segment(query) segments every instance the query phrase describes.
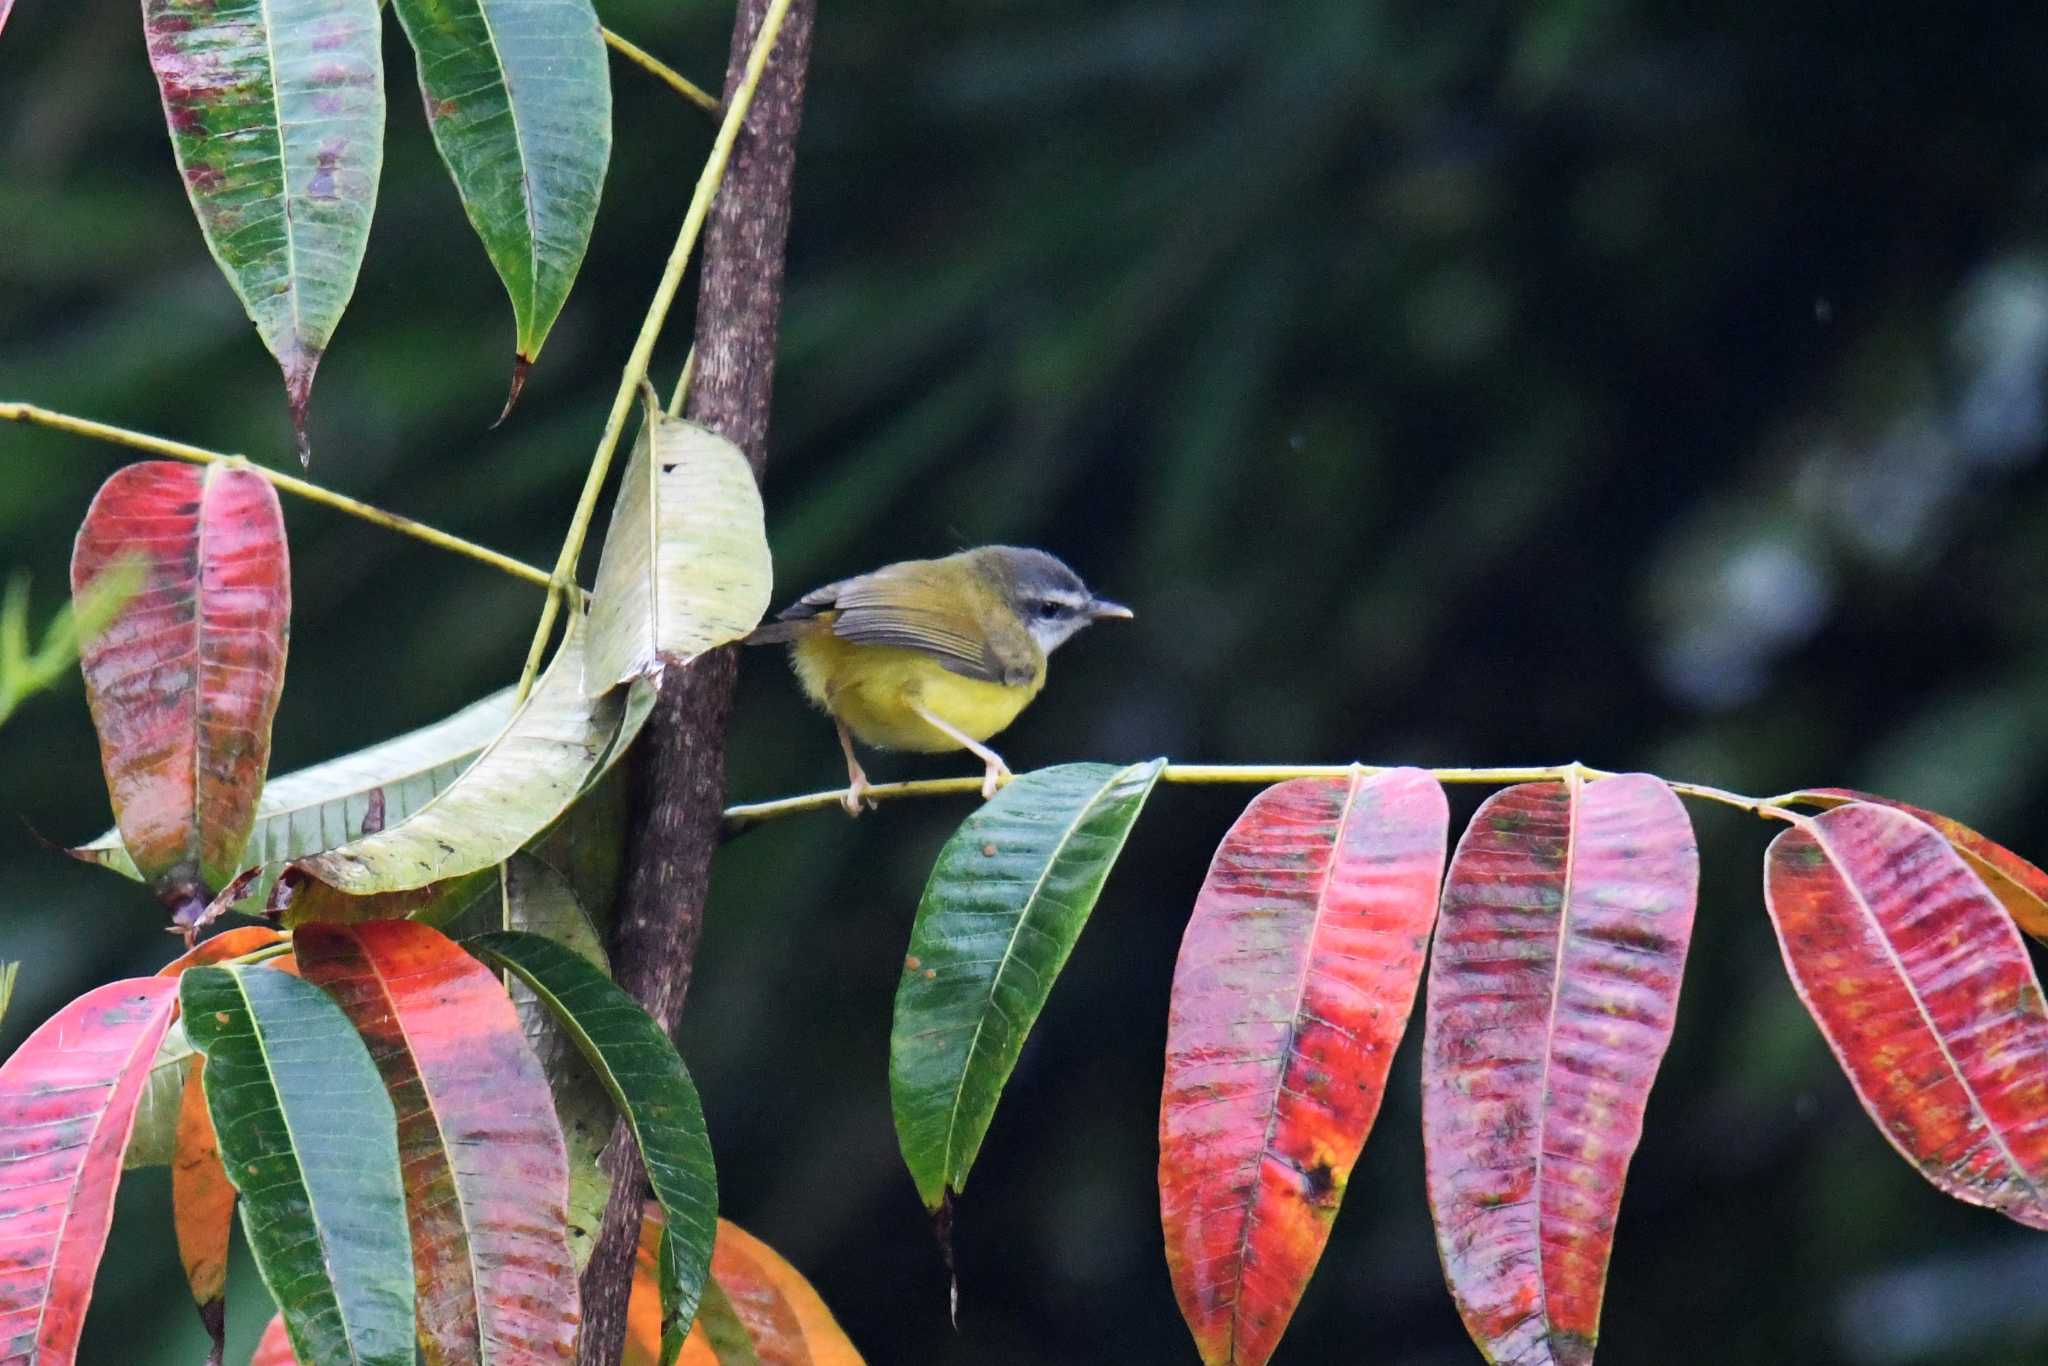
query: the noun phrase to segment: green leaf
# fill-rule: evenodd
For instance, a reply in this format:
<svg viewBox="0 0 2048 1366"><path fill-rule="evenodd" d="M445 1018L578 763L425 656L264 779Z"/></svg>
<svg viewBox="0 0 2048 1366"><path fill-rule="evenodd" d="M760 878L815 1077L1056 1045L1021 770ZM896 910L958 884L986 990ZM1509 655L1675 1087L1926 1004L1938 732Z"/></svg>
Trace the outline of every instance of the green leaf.
<svg viewBox="0 0 2048 1366"><path fill-rule="evenodd" d="M772 568L759 489L743 451L722 436L662 412L650 387L643 386L645 418L615 502L595 583L585 675L585 691L595 693L745 636L759 623L772 598Z"/></svg>
<svg viewBox="0 0 2048 1366"><path fill-rule="evenodd" d="M343 845L362 836L367 826L375 830L405 820L456 779L504 727L513 710L513 689L506 688L430 725L343 756L271 780L263 789L251 834L238 863L241 870L260 864L266 869L234 908L248 914L260 914L282 864ZM70 850L73 856L139 880L140 875L122 843L118 830L109 830L90 843Z"/></svg>
<svg viewBox="0 0 2048 1366"><path fill-rule="evenodd" d="M20 963L16 961L0 962L0 1020L4 1020L19 971Z"/></svg>
<svg viewBox="0 0 2048 1366"><path fill-rule="evenodd" d="M146 1076L137 1105L135 1121L123 1160L124 1169L169 1165L175 1152L176 1129L187 1061L195 1054L181 1019L172 1022L159 1045Z"/></svg>
<svg viewBox="0 0 2048 1366"><path fill-rule="evenodd" d="M291 414L305 458L304 417L315 370L355 286L367 241L382 165L385 101L378 0L142 0L149 58L159 84L176 160L208 247L283 371Z"/></svg>
<svg viewBox="0 0 2048 1366"><path fill-rule="evenodd" d="M601 1079L615 1106L628 1122L645 1163L649 1183L674 1241L674 1284L664 1277L663 1312L686 1327L692 1321L708 1275L716 1233L716 1175L696 1089L670 1038L634 999L572 950L535 935L504 930L467 940L463 946L486 962L509 969L540 997Z"/></svg>
<svg viewBox="0 0 2048 1366"><path fill-rule="evenodd" d="M621 755L651 704L651 688L587 698L581 689L585 634L580 617L572 617L570 628L548 669L505 727L461 775L407 819L339 847L295 862L291 867L351 895L409 890L499 864L556 820Z"/></svg>
<svg viewBox="0 0 2048 1366"><path fill-rule="evenodd" d="M597 211L611 146L611 98L605 49L597 16L589 0L395 0L394 9L415 51L430 128L469 217L510 296L515 315L519 371L536 358L582 264Z"/></svg>
<svg viewBox="0 0 2048 1366"><path fill-rule="evenodd" d="M714 1280L707 1283L697 1317L719 1366L761 1366L760 1359L745 1325L727 1294ZM668 1366L679 1357L687 1329L665 1324L662 1348L662 1366ZM662 1261L664 1272L667 1266L670 1242L665 1233L662 1245Z"/></svg>
<svg viewBox="0 0 2048 1366"><path fill-rule="evenodd" d="M890 1080L895 1122L904 1159L927 1207L937 1209L949 1194L961 1190L1027 1035L1086 922L1113 863L1166 762L1162 759L1120 768L1096 763L1058 766L1022 775L966 819L940 852L919 906L896 998L891 1040Z"/></svg>
<svg viewBox="0 0 2048 1366"><path fill-rule="evenodd" d="M413 1273L392 1106L375 1065L345 1014L323 991L289 974L260 967L200 967L180 978L183 1013L192 1042L207 1054L202 1080L226 1170L241 1195L244 1231L264 1280L282 1311L300 1361L368 1366L414 1366Z"/></svg>

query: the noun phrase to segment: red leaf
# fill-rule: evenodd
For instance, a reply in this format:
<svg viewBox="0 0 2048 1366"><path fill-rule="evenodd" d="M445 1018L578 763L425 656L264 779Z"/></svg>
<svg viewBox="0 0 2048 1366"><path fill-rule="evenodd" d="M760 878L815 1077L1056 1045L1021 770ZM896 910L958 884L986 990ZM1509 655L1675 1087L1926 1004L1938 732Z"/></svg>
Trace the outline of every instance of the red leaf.
<svg viewBox="0 0 2048 1366"><path fill-rule="evenodd" d="M282 1315L273 1315L250 1361L250 1366L299 1366Z"/></svg>
<svg viewBox="0 0 2048 1366"><path fill-rule="evenodd" d="M1428 1193L1446 1277L1468 1330L1489 1360L1508 1366L1581 1366L1592 1359L1613 1233L1629 1160L1640 1137L1646 1099L1670 1036L1697 896L1698 854L1687 815L1668 786L1648 775L1626 775L1581 785L1531 784L1504 789L1481 806L1451 862L1432 959L1422 1059L1423 1129Z"/></svg>
<svg viewBox="0 0 2048 1366"><path fill-rule="evenodd" d="M115 982L88 992L45 1021L0 1068L0 1275L0 1366L68 1366L74 1359L95 1275L107 1236L124 1153L148 1069L176 1008L177 984L173 979L152 977Z"/></svg>
<svg viewBox="0 0 2048 1366"><path fill-rule="evenodd" d="M171 1175L175 1231L181 1263L202 1322L213 1341L213 1363L220 1361L224 1330L224 1288L236 1193L223 1167L218 1142L201 1083L201 1057L191 1057L181 1094Z"/></svg>
<svg viewBox="0 0 2048 1366"><path fill-rule="evenodd" d="M272 720L282 685L290 604L289 571L282 516L274 489L256 473L227 466L145 462L120 469L101 486L78 533L70 574L75 597L115 562L139 554L148 567L144 586L81 650L83 672L117 824L127 851L157 894L188 925L237 871L267 768Z"/></svg>
<svg viewBox="0 0 2048 1366"><path fill-rule="evenodd" d="M1270 1357L1322 1252L1346 1182L1379 1109L1389 1066L1412 1009L1436 906L1448 835L1448 807L1440 784L1421 770L1402 769L1369 778L1296 779L1265 790L1241 814L1215 855L1184 934L1173 985L1161 1106L1159 1184L1168 1261L1177 1298L1205 1362L1257 1365Z"/></svg>
<svg viewBox="0 0 2048 1366"><path fill-rule="evenodd" d="M1872 803L1904 812L1932 826L1965 860L2006 909L2020 929L2033 938L2048 944L2048 874L2031 862L1956 820L1894 799L1841 788L1821 788L1794 793L1794 799L1822 806L1833 806L1848 802Z"/></svg>
<svg viewBox="0 0 2048 1366"><path fill-rule="evenodd" d="M412 921L377 921L350 926L305 924L294 935L295 952L305 979L325 988L354 1022L386 1082L398 1115L398 1139L413 1237L421 1347L427 1361L506 1362L573 1357L580 1316L576 1272L567 1239L568 1162L549 1087L500 979L439 932Z"/></svg>
<svg viewBox="0 0 2048 1366"><path fill-rule="evenodd" d="M736 1313L761 1366L863 1366L863 1360L813 1287L778 1252L723 1218L718 1221L712 1266L712 1277ZM621 1366L658 1366L661 1343L661 1315L658 1266L662 1218L659 1206L649 1201L641 1226L635 1274L629 1291L627 1339ZM719 1366L720 1357L708 1338L701 1313L684 1342L676 1366Z"/></svg>
<svg viewBox="0 0 2048 1366"><path fill-rule="evenodd" d="M2001 905L1936 829L1901 811L1857 802L1831 810L1776 837L1766 858L1766 899L1794 985L1882 1133L1930 1182L1959 1199L1993 1208L2026 1225L2048 1229L2048 1007L2022 941Z"/></svg>
<svg viewBox="0 0 2048 1366"><path fill-rule="evenodd" d="M174 977L191 968L222 962L283 941L284 935L266 926L243 926L227 930L204 941L158 970L158 976Z"/></svg>

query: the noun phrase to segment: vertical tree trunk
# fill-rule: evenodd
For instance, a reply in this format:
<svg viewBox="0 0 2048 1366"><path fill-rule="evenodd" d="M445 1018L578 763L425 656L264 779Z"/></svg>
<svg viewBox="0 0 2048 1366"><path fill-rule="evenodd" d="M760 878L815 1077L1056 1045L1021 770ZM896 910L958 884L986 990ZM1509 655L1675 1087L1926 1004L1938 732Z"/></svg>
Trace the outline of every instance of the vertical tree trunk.
<svg viewBox="0 0 2048 1366"><path fill-rule="evenodd" d="M686 416L726 435L746 452L758 479L764 472L794 163L816 0L793 0L740 135L705 233L695 339L697 360ZM633 825L627 840L625 881L613 928L613 957L618 979L673 1035L690 981L725 792L724 749L736 664L732 646L667 673L635 759ZM645 1177L637 1151L621 1125L603 1161L615 1184L597 1247L581 1281L584 1319L579 1351L580 1366L612 1366L620 1360ZM767 7L767 0L740 0L724 87L728 100L739 81Z"/></svg>

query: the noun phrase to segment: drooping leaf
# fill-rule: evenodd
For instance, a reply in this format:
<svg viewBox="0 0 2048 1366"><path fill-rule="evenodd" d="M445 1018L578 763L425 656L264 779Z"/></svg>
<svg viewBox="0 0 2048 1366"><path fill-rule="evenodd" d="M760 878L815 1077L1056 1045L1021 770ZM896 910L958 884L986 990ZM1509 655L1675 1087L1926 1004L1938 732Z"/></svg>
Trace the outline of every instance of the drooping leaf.
<svg viewBox="0 0 2048 1366"><path fill-rule="evenodd" d="M772 598L772 568L759 489L743 451L723 436L663 412L650 387L644 387L644 424L623 477L595 582L584 689L594 694L747 635L760 621Z"/></svg>
<svg viewBox="0 0 2048 1366"><path fill-rule="evenodd" d="M179 1254L198 1313L212 1343L210 1361L218 1365L223 1351L225 1324L224 1290L236 1192L225 1171L201 1081L201 1061L196 1055L186 1061L171 1171L174 1223Z"/></svg>
<svg viewBox="0 0 2048 1366"><path fill-rule="evenodd" d="M895 1001L891 1040L890 1081L895 1123L904 1160L927 1207L935 1210L964 1183L1019 1054L1165 761L1157 760L1122 768L1100 764L1066 764L1021 775L966 819L940 852L920 903Z"/></svg>
<svg viewBox="0 0 2048 1366"><path fill-rule="evenodd" d="M1322 1252L1351 1171L1377 1114L1391 1061L1412 1009L1436 911L1448 837L1448 807L1441 786L1425 771L1403 768L1369 778L1297 779L1267 789L1248 806L1218 848L1185 931L1174 978L1160 1116L1159 1188L1168 1262L1177 1296L1205 1363L1260 1366L1272 1355Z"/></svg>
<svg viewBox="0 0 2048 1366"><path fill-rule="evenodd" d="M509 969L541 999L577 1046L628 1123L645 1164L650 1189L661 1206L675 1248L673 1285L664 1283L664 1318L684 1324L692 1320L709 1269L716 1227L716 1174L696 1088L667 1034L634 999L572 950L536 935L504 930L467 940L464 947L487 963Z"/></svg>
<svg viewBox="0 0 2048 1366"><path fill-rule="evenodd" d="M85 596L109 566L141 554L147 558L146 586L82 646L81 661L110 796L126 850L158 896L189 926L236 873L265 777L272 721L282 686L290 610L290 575L281 510L272 485L247 469L145 461L119 469L98 491L77 536L70 573L75 598Z"/></svg>
<svg viewBox="0 0 2048 1366"><path fill-rule="evenodd" d="M721 1289L722 1311L715 1313L709 1293L677 1359L685 1366L732 1366L733 1361L756 1360L767 1366L863 1366L863 1360L820 1297L800 1273L769 1246L723 1218L718 1223L711 1284ZM641 1232L640 1252L628 1307L628 1337L623 1366L656 1366L661 1350L657 1247L662 1229L659 1207L650 1204ZM735 1326L744 1336L744 1355L722 1340Z"/></svg>
<svg viewBox="0 0 2048 1366"><path fill-rule="evenodd" d="M1810 789L1793 794L1793 800L1828 808L1851 802L1870 803L1902 811L1933 827L1958 853L2005 908L2021 931L2040 942L2048 944L2048 872L1957 820L1894 799L1841 788Z"/></svg>
<svg viewBox="0 0 2048 1366"><path fill-rule="evenodd" d="M293 1351L290 1337L282 1314L277 1314L270 1320L251 1359L250 1366L300 1366L299 1359Z"/></svg>
<svg viewBox="0 0 2048 1366"><path fill-rule="evenodd" d="M1646 1099L1669 1039L1695 908L1699 860L1690 824L1677 798L1660 780L1638 773L1581 784L1537 783L1508 788L1484 802L1459 845L1448 872L1431 962L1422 1057L1423 1128L1427 1189L1446 1277L1468 1330L1489 1361L1529 1366L1582 1366L1592 1360L1613 1234L1628 1163L1640 1137Z"/></svg>
<svg viewBox="0 0 2048 1366"><path fill-rule="evenodd" d="M450 784L504 728L513 710L513 690L507 687L438 722L356 752L273 779L264 788L251 832L238 863L242 869L261 865L264 871L236 907L250 915L262 912L280 868L289 861L337 847L408 818ZM110 830L70 853L130 877L140 877L116 830Z"/></svg>
<svg viewBox="0 0 2048 1366"><path fill-rule="evenodd" d="M304 1361L355 1366L414 1366L414 1286L392 1104L361 1039L343 1011L319 988L268 966L196 967L178 979L186 1029L206 1058L202 1077L225 1168L240 1194L243 1229L265 1283L283 1313L294 1349Z"/></svg>
<svg viewBox="0 0 2048 1366"><path fill-rule="evenodd" d="M71 1002L42 1024L0 1068L0 1292L0 1362L8 1366L69 1366L74 1361L94 1279L107 1238L125 1148L149 1062L170 1022L177 1001L176 984L165 978L141 978L108 983Z"/></svg>
<svg viewBox="0 0 2048 1366"><path fill-rule="evenodd" d="M305 458L305 412L316 367L356 284L374 208L382 161L385 103L378 0L142 0L149 59L157 76L176 160L207 245L282 370L291 414Z"/></svg>
<svg viewBox="0 0 2048 1366"><path fill-rule="evenodd" d="M20 965L18 961L0 961L0 1021L3 1021L11 1001L11 995L17 979Z"/></svg>
<svg viewBox="0 0 2048 1366"><path fill-rule="evenodd" d="M501 863L561 815L631 740L629 732L647 714L633 706L633 695L615 692L600 698L587 698L581 689L585 634L579 617L572 616L570 629L545 673L502 731L452 783L405 820L291 866L353 896L414 889Z"/></svg>
<svg viewBox="0 0 2048 1366"><path fill-rule="evenodd" d="M573 1356L580 1315L577 1280L566 1237L567 1170L563 1142L545 1080L499 979L453 942L425 925L387 919L348 927L311 923L296 931L294 943L304 977L331 994L362 1036L393 1100L412 1238L420 1347L427 1363L512 1363Z"/></svg>
<svg viewBox="0 0 2048 1366"><path fill-rule="evenodd" d="M715 1277L706 1283L695 1322L688 1329L689 1335L698 1338L708 1347L719 1366L762 1366L762 1357L757 1353L748 1323ZM687 1338L672 1324L666 1324L659 1366L673 1366L681 1359ZM769 1332L790 1335L801 1333L794 1320L785 1310L782 1319L769 1324ZM756 1317L785 1308L773 1299L755 1308ZM671 1245L664 1238L663 1249Z"/></svg>
<svg viewBox="0 0 2048 1366"><path fill-rule="evenodd" d="M1901 810L1859 802L1837 807L1778 835L1766 856L1765 896L1792 981L1879 1130L1932 1184L1958 1199L1990 1207L2031 1228L2048 1228L2048 1008L2028 954L2006 910L1938 829Z"/></svg>
<svg viewBox="0 0 2048 1366"><path fill-rule="evenodd" d="M415 888L357 895L335 888L296 867L286 867L278 877L265 912L289 930L309 923L352 924L395 919L410 919L439 928L496 899L499 870L488 867Z"/></svg>
<svg viewBox="0 0 2048 1366"><path fill-rule="evenodd" d="M395 0L394 8L415 51L429 125L470 219L511 298L515 316L518 375L537 357L581 266L595 218L611 147L611 101L606 54L598 18L589 0Z"/></svg>
<svg viewBox="0 0 2048 1366"><path fill-rule="evenodd" d="M123 1165L129 1168L170 1165L176 1157L184 1100L188 1087L187 1061L196 1056L181 1019L174 1019L159 1045L141 1093ZM208 939L159 970L158 976L175 977L192 968L216 963L285 941L284 936L265 926L237 927ZM286 956L263 960L267 965L281 967L291 960Z"/></svg>

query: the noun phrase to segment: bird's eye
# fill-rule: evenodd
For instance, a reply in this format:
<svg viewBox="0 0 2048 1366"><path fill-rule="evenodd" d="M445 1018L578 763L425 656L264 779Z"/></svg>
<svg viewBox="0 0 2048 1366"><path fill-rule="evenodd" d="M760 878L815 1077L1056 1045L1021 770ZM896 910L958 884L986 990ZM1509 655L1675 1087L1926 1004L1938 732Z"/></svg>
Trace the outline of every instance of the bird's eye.
<svg viewBox="0 0 2048 1366"><path fill-rule="evenodd" d="M1049 599L1038 602L1037 613L1041 619L1052 620L1062 615L1063 609L1058 602Z"/></svg>

